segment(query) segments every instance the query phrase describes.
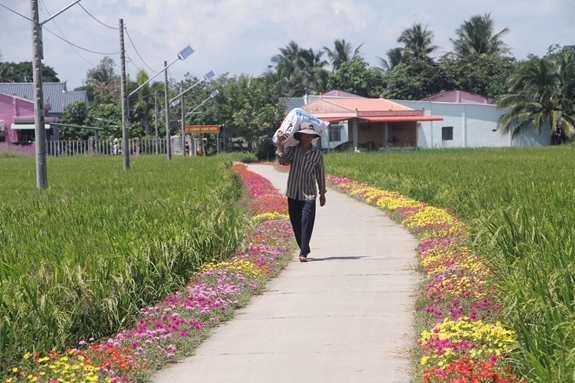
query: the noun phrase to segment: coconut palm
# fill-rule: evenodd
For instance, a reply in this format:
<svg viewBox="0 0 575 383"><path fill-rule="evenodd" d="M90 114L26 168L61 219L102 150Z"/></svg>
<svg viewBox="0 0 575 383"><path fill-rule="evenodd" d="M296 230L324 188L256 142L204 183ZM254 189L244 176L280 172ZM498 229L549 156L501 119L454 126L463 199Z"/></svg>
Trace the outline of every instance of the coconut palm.
<svg viewBox="0 0 575 383"><path fill-rule="evenodd" d="M433 61L429 56L429 55L439 47L432 45L434 36L432 32L427 30L427 26L423 27L421 24L415 23L412 27L404 30L401 34L397 41L406 45L404 49L405 53L417 60Z"/></svg>
<svg viewBox="0 0 575 383"><path fill-rule="evenodd" d="M292 41L284 48L279 48L280 53L270 59L275 66L270 66L269 70L264 75L268 82L274 82L278 83L283 94L287 96L302 96L306 89L313 91L325 91L321 86L324 82L323 67L328 64L322 57L324 52L320 50L316 52L312 49L306 49L300 48L298 44Z"/></svg>
<svg viewBox="0 0 575 383"><path fill-rule="evenodd" d="M298 69L302 69L303 63L302 57L305 53L304 54L305 50L299 47L297 43L292 40L285 48L279 48L280 53L272 57L271 60L275 65L275 70L282 70L285 74L290 74L294 72Z"/></svg>
<svg viewBox="0 0 575 383"><path fill-rule="evenodd" d="M141 113L144 125L145 134L147 137L150 133L150 121L151 115L150 111L155 107L154 101L149 83L138 90L138 104L141 109ZM139 86L145 83L150 79L146 71L140 68L137 73L136 78L138 86Z"/></svg>
<svg viewBox="0 0 575 383"><path fill-rule="evenodd" d="M401 63L405 62L407 59L403 48L397 47L396 48L390 49L387 53L387 60L381 57L377 56L379 62L381 66L380 70L385 71L392 69Z"/></svg>
<svg viewBox="0 0 575 383"><path fill-rule="evenodd" d="M115 72L115 68L116 64L112 58L105 56L95 68L88 70L86 77L86 84L89 85L110 84L116 81L119 77Z"/></svg>
<svg viewBox="0 0 575 383"><path fill-rule="evenodd" d="M360 49L364 43L361 44L354 50L351 44L345 41L344 39L340 40L335 39L334 44L334 48L332 51L330 48L326 47L323 48L327 55L327 56L331 63L333 72L336 72L339 68L344 62L350 61L357 57L361 57Z"/></svg>
<svg viewBox="0 0 575 383"><path fill-rule="evenodd" d="M494 25L489 13L482 15L477 15L470 18L470 20L464 22L456 31L457 40L450 39L453 45L455 52L461 56L467 56L477 54L496 55L500 55L509 53L509 49L506 44L502 41L502 37L509 32L509 28L504 28L499 32L494 34Z"/></svg>
<svg viewBox="0 0 575 383"><path fill-rule="evenodd" d="M575 133L575 117L573 113L573 101L568 94L568 90L575 83L575 57L572 53L567 52L554 58L533 58L523 64L509 80L509 93L497 99L497 107L509 109L507 113L501 116L498 122L499 128L505 133L512 132L513 137L522 132L534 129L539 135L544 125L549 125L552 135L560 127L567 136L573 137Z"/></svg>

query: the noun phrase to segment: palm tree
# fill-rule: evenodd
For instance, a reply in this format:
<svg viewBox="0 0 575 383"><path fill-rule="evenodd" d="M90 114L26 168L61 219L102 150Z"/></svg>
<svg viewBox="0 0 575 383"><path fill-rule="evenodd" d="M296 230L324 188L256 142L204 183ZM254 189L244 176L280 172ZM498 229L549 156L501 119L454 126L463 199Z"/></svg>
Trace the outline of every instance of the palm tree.
<svg viewBox="0 0 575 383"><path fill-rule="evenodd" d="M325 91L319 86L324 81L318 81L325 78L322 72L324 66L328 64L322 57L324 52L320 50L316 52L312 49L306 49L300 48L298 44L291 40L286 48L279 48L280 53L270 59L275 66L270 66L269 70L264 75L269 83L273 82L278 83L283 94L287 96L302 96L306 89L313 91Z"/></svg>
<svg viewBox="0 0 575 383"><path fill-rule="evenodd" d="M515 138L519 133L533 129L540 135L542 126L549 124L552 134L560 128L568 136L572 137L575 133L575 115L573 109L573 101L568 94L568 90L575 82L575 55L570 52L565 52L554 59L550 58L533 58L523 64L509 80L509 94L503 96L497 100L498 107L508 109L507 113L501 116L498 122L499 129L506 133L511 132Z"/></svg>
<svg viewBox="0 0 575 383"><path fill-rule="evenodd" d="M112 58L105 56L95 68L88 70L86 77L86 84L88 85L111 84L120 77L115 73L115 68L116 64Z"/></svg>
<svg viewBox="0 0 575 383"><path fill-rule="evenodd" d="M432 61L432 59L428 56L439 47L432 45L434 36L432 32L427 30L427 26L423 28L421 24L415 23L412 27L404 30L401 34L397 41L406 45L404 49L407 54L417 60L421 60Z"/></svg>
<svg viewBox="0 0 575 383"><path fill-rule="evenodd" d="M403 48L397 47L396 48L390 49L387 53L387 60L381 57L377 56L379 62L382 68L377 68L385 71L390 70L407 60L405 53Z"/></svg>
<svg viewBox="0 0 575 383"><path fill-rule="evenodd" d="M154 100L152 96L151 88L148 83L138 90L138 103L142 111L142 119L143 117L145 135L148 136L150 133L150 111L155 107ZM149 77L146 71L140 68L137 73L136 78L138 86L142 85L148 81Z"/></svg>
<svg viewBox="0 0 575 383"><path fill-rule="evenodd" d="M484 16L478 15L471 17L470 21L466 21L456 30L457 40L450 39L453 45L455 52L461 56L465 56L477 54L496 55L500 55L509 53L509 49L506 44L502 41L502 37L510 31L507 27L495 34L493 33L494 29L493 21L487 12Z"/></svg>
<svg viewBox="0 0 575 383"><path fill-rule="evenodd" d="M276 70L281 70L288 73L294 73L297 69L301 69L302 65L302 57L304 54L304 49L300 48L298 44L292 40L285 48L279 48L280 53L272 57L271 60L275 65Z"/></svg>
<svg viewBox="0 0 575 383"><path fill-rule="evenodd" d="M354 51L351 44L345 41L344 39L340 40L335 39L334 44L334 49L332 50L326 47L323 48L327 55L331 63L332 67L332 72L336 72L343 63L354 59L361 56L360 49L364 43L360 44Z"/></svg>

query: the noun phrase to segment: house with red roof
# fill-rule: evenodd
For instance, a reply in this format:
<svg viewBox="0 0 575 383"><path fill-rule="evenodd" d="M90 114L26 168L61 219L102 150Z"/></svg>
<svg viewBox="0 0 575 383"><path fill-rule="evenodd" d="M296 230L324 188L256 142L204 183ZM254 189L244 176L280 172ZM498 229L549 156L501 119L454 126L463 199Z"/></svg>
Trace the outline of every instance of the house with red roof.
<svg viewBox="0 0 575 383"><path fill-rule="evenodd" d="M347 127L347 136L352 148L378 149L392 147L408 147L413 148L417 147L417 123L423 121L441 121L442 117L425 115L424 110L416 110L385 99L372 99L360 97L340 97L326 98L322 96L300 108L326 122L335 123L336 128L341 123ZM328 132L331 136L328 142L333 142L333 133Z"/></svg>
<svg viewBox="0 0 575 383"><path fill-rule="evenodd" d="M381 149L397 147L404 148L463 148L484 147L545 146L550 144L550 128L544 126L540 135L533 131L523 132L515 137L508 133L503 134L498 128L498 119L507 111L496 107L493 99L459 90L444 92L419 100L400 100L370 99L337 90L320 95L312 95L290 99L286 104L288 110L298 107L323 120L330 122L330 126L321 139L320 144L323 149Z"/></svg>

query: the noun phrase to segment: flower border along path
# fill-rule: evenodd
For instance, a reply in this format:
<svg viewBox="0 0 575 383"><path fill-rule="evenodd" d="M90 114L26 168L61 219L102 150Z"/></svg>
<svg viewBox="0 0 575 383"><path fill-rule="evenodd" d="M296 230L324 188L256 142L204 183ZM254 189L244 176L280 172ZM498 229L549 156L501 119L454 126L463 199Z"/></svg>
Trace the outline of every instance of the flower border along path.
<svg viewBox="0 0 575 383"><path fill-rule="evenodd" d="M175 361L191 355L196 346L209 335L209 329L232 317L235 309L245 305L249 298L262 290L268 280L278 274L292 257L292 233L287 214L287 204L284 197L278 193L267 179L247 170L245 165L239 164L231 167L242 179L248 198L244 203L253 223L248 230L249 245L226 260L215 260L201 266L201 270L195 273L187 287L153 306L141 310L139 321L135 327L124 331L104 342L97 342L93 339L79 342L78 346L62 351L52 350L45 355L30 352L24 355L21 363L10 370L4 383L29 382L46 382L50 383L67 382L150 382L152 373Z"/></svg>
<svg viewBox="0 0 575 383"><path fill-rule="evenodd" d="M383 190L341 177L326 175L327 181L334 188L351 196L390 212L393 219L398 220L420 239L419 248L421 268L425 276L416 305L417 321L423 329L417 343L417 351L421 364L417 374L424 383L446 382L450 383L481 382L515 383L519 380L512 372L512 367L508 358L515 341L514 333L503 328L497 320L502 309L496 300L488 269L478 256L472 253L466 245L468 230L453 214L445 209L436 208L393 192Z"/></svg>

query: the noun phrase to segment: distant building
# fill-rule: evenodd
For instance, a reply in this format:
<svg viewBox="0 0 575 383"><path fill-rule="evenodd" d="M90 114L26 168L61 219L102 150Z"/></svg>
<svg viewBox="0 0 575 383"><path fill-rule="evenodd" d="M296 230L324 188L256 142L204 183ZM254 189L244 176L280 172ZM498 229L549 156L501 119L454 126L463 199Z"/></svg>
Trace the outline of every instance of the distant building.
<svg viewBox="0 0 575 383"><path fill-rule="evenodd" d="M441 117L424 114L424 110L416 110L386 99L370 99L337 90L317 96L309 96L308 103L298 107L324 121L330 122L330 126L322 136L320 144L323 149L332 150L330 149L343 150L352 149L356 151L363 149L373 150L384 149L391 147L410 147L415 148L417 144L417 123L424 121L440 121ZM291 105L297 105L292 100Z"/></svg>
<svg viewBox="0 0 575 383"><path fill-rule="evenodd" d="M34 122L34 92L33 83L0 83L0 143L26 143L34 140L35 127ZM79 101L88 102L86 91L68 91L66 82L58 83L43 83L44 106L46 121L47 140L59 140L59 131L56 125L52 126L48 123L61 121L65 108L71 103Z"/></svg>
<svg viewBox="0 0 575 383"><path fill-rule="evenodd" d="M459 90L454 90L452 91L443 92L421 99L420 101L446 102L451 103L481 104L494 104L494 99Z"/></svg>
<svg viewBox="0 0 575 383"><path fill-rule="evenodd" d="M373 148L374 143L378 149L394 147L441 148L506 147L517 146L545 146L550 144L550 126L543 126L540 136L533 131L524 132L513 138L511 133L504 134L497 129L499 117L507 111L497 108L492 99L462 91L457 90L434 95L419 101L401 100L370 99L340 91L334 91L321 95L307 96L286 100L286 113L293 108L300 108L317 117L331 123L328 129L321 138L322 149L336 149Z"/></svg>
<svg viewBox="0 0 575 383"><path fill-rule="evenodd" d="M550 125L544 125L540 135L533 130L521 133L513 138L511 132L505 134L498 130L498 119L508 111L497 108L492 99L462 91L456 91L442 93L428 97L419 101L394 100L394 102L415 109L424 109L427 115L441 116L443 120L439 122L432 121L417 123L418 148L467 148L490 147L541 146L547 146L551 143Z"/></svg>

